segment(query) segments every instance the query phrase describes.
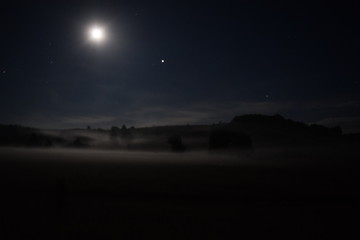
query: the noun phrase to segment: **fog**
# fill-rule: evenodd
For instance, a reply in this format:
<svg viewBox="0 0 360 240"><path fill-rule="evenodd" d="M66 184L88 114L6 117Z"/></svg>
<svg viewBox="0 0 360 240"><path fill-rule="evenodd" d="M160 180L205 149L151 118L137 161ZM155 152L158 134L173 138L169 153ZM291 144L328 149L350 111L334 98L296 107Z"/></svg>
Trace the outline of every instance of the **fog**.
<svg viewBox="0 0 360 240"><path fill-rule="evenodd" d="M309 221L315 216L322 223L332 224L336 219L344 219L344 207L353 212L354 200L358 199L358 163L359 151L355 148L339 147L308 147L255 149L251 152L211 153L205 151L184 153L52 148L48 149L24 148L0 148L0 183L3 203L0 207L6 219L11 238L27 239L29 232L33 238L49 236L53 239L63 239L62 236L74 236L90 238L102 238L108 234L122 238L126 233L163 234L166 230L180 234L184 233L183 227L193 223L197 227L188 231L214 235L217 240L230 228L236 233L241 225L240 234L253 234L258 225L272 229L282 227L279 231L294 234L298 229L299 224L306 229L306 233L324 226ZM11 231L20 224L26 228L23 232Z"/></svg>
<svg viewBox="0 0 360 240"><path fill-rule="evenodd" d="M309 165L319 164L328 165L350 163L357 160L360 156L360 151L358 151L357 146L331 146L328 145L309 147L284 147L262 148L239 151L211 151L193 151L180 153L176 153L168 151L135 151L113 150L89 149L65 148L32 148L0 147L0 157L2 161L20 160L21 161L36 161L51 162L62 161L71 163L78 162L116 163L145 164L184 164L207 165L240 165L238 166L257 165L275 166L280 165L296 165L300 164Z"/></svg>

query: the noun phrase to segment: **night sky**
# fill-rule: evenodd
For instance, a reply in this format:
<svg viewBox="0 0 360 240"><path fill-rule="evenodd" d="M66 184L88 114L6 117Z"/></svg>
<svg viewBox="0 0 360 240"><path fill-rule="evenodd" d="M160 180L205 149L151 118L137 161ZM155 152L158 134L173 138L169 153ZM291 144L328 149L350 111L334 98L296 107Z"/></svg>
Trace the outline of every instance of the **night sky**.
<svg viewBox="0 0 360 240"><path fill-rule="evenodd" d="M250 113L271 114L281 114L287 118L310 123L319 123L331 126L340 124L345 131L360 131L360 74L359 61L360 51L359 4L354 1L260 1L162 1L7 1L2 1L0 8L0 106L1 110L0 124L19 124L41 128L96 127L109 127L116 125L142 126L228 122L233 116ZM89 40L88 30L93 24L104 27L106 35L103 42L97 43Z"/></svg>

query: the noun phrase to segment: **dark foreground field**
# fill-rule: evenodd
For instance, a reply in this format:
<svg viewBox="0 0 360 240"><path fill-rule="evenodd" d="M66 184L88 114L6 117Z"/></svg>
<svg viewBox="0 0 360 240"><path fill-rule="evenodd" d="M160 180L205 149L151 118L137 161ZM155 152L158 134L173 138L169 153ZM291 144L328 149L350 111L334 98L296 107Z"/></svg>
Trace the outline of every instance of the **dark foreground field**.
<svg viewBox="0 0 360 240"><path fill-rule="evenodd" d="M145 153L87 150L65 150L17 149L4 148L0 150L1 202L1 239L124 239L258 239L271 238L304 239L327 239L336 235L345 239L357 239L359 222L359 154L350 148L298 149L287 149L257 150L251 155L211 155L205 152L177 154L167 153Z"/></svg>

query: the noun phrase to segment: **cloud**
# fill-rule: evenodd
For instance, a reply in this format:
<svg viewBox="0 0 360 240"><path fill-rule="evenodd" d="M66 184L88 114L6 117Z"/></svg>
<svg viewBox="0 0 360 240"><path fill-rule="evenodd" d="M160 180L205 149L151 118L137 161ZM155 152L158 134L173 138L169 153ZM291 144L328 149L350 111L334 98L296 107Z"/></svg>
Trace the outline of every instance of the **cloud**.
<svg viewBox="0 0 360 240"><path fill-rule="evenodd" d="M61 122L65 124L76 125L76 124L81 125L100 124L104 124L113 122L117 119L116 117L108 116L74 116L70 117L64 117L60 119Z"/></svg>
<svg viewBox="0 0 360 240"><path fill-rule="evenodd" d="M276 102L230 102L226 103L217 103L213 104L209 103L173 107L165 104L159 105L152 104L150 108L140 104L136 106L136 104L127 109L123 109L120 113L106 114L83 114L79 115L73 114L44 116L35 114L22 118L21 121L17 121L18 124L35 127L51 129L52 128L84 128L88 125L94 128L108 128L112 126L120 126L124 124L128 126L142 127L149 126L172 125L199 124L209 124L216 123L220 121L225 122L231 121L234 116L246 114L266 114L271 115L279 113L281 114L294 105L290 103Z"/></svg>
<svg viewBox="0 0 360 240"><path fill-rule="evenodd" d="M133 119L135 125L140 126L166 125L197 124L209 124L221 121L228 122L236 115L251 114L276 114L292 106L290 103L272 102L230 102L232 103L204 104L196 104L191 106L179 107L176 108L168 106L143 107L126 113L124 115L126 119Z"/></svg>
<svg viewBox="0 0 360 240"><path fill-rule="evenodd" d="M15 122L17 124L38 128L47 129L51 129L74 128L84 128L89 125L93 127L106 127L111 126L120 122L123 122L123 119L119 119L119 118L115 116L97 115L83 115L61 116L56 115L50 116L36 115L27 116L22 118ZM15 124L12 121L7 124Z"/></svg>
<svg viewBox="0 0 360 240"><path fill-rule="evenodd" d="M358 117L336 117L323 119L315 122L312 123L314 123L330 127L340 126L342 129L344 133L356 133L354 132L360 133L360 116L356 116Z"/></svg>

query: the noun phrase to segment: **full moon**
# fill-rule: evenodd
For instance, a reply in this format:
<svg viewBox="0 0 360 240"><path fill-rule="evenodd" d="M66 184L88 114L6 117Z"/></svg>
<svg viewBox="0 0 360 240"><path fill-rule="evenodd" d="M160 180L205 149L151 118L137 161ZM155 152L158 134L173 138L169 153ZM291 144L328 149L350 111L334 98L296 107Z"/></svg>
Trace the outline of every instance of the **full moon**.
<svg viewBox="0 0 360 240"><path fill-rule="evenodd" d="M105 32L103 28L98 26L94 26L89 29L89 34L90 40L94 42L99 43L104 41L106 36L105 37Z"/></svg>

